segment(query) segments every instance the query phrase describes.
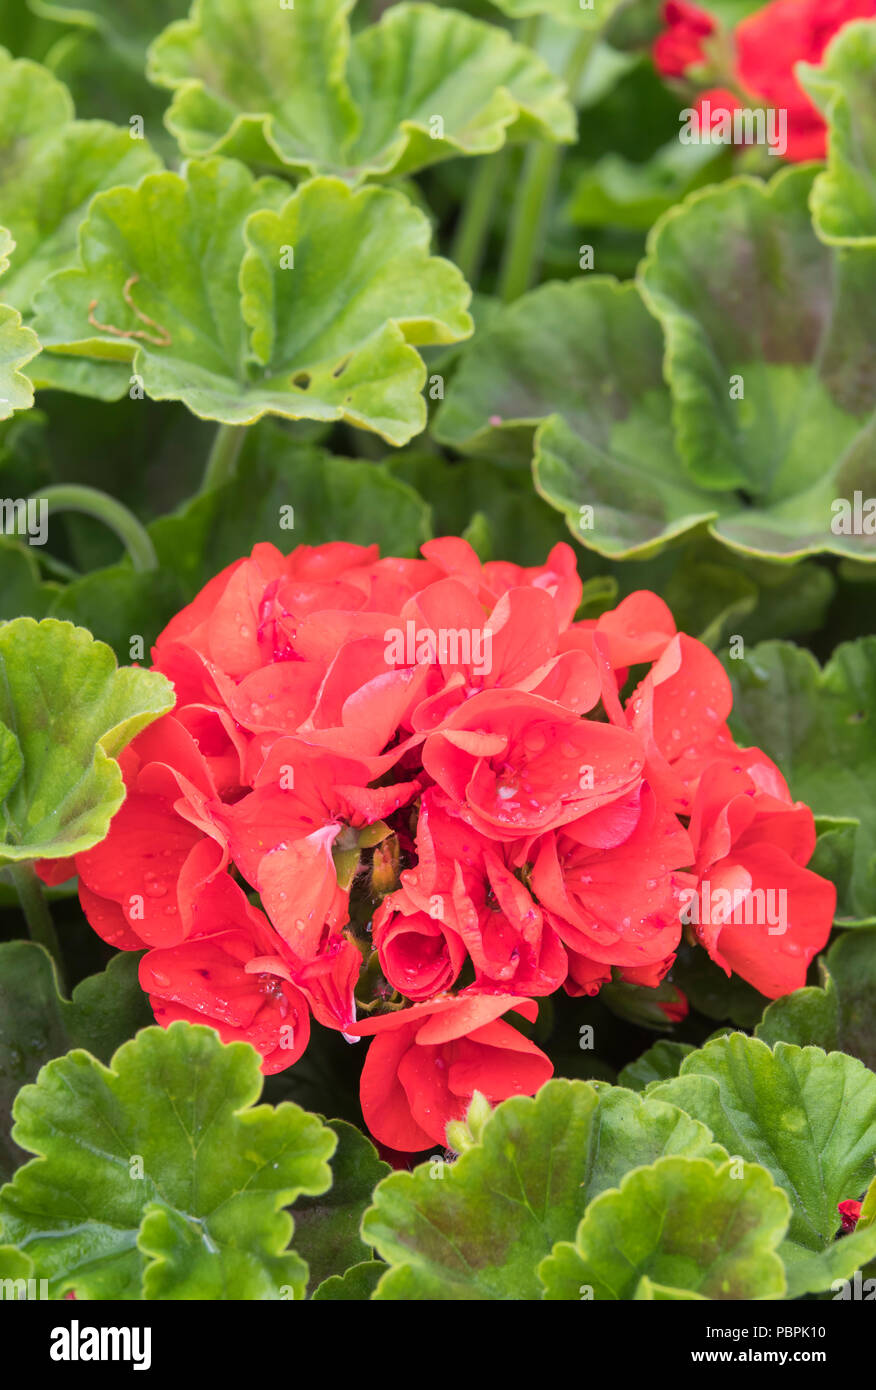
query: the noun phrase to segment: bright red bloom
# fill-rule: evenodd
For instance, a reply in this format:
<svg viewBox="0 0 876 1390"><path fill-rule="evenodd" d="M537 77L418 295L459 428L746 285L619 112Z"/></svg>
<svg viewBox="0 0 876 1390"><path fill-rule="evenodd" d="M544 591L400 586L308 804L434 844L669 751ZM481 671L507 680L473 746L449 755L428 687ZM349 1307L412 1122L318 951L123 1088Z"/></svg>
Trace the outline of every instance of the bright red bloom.
<svg viewBox="0 0 876 1390"><path fill-rule="evenodd" d="M690 838L674 815L659 806L653 791L644 785L625 800L570 825L557 837L546 837L541 844L532 877L534 892L549 911L549 919L574 958L570 972L576 988L568 992L590 992L590 985L611 978L611 965L636 971L635 981L657 986L670 966L682 932L679 914L681 881L672 872L692 861Z"/></svg>
<svg viewBox="0 0 876 1390"><path fill-rule="evenodd" d="M450 715L426 741L422 755L424 769L460 809L461 817L487 837L500 840L538 834L571 821L626 794L638 783L644 766L644 747L632 733L595 720L587 720L544 697L506 690L479 693Z"/></svg>
<svg viewBox="0 0 876 1390"><path fill-rule="evenodd" d="M842 1231L848 1233L854 1231L861 1214L862 1201L849 1199L841 1202L838 1205L842 1223Z"/></svg>
<svg viewBox="0 0 876 1390"><path fill-rule="evenodd" d="M795 71L797 62L820 63L832 38L851 20L876 16L876 0L774 0L743 18L734 30L735 58L732 72L724 75L735 83L735 91L728 91L724 86L706 91L699 97L698 107L707 101L711 108L770 107L787 114L787 159L795 162L825 158L827 125L800 83ZM674 0L668 0L663 13L668 29L657 38L652 52L659 71L670 77L684 76L693 64L704 62L703 40L717 28L717 22L706 12Z"/></svg>
<svg viewBox="0 0 876 1390"><path fill-rule="evenodd" d="M374 940L386 978L411 999L423 998L449 986L456 978L467 955L471 960L479 986L511 990L528 996L550 993L564 981L568 964L558 935L546 922L544 913L517 873L522 864L522 842L497 844L474 831L441 793L434 788L423 795L418 819L416 868L404 871L400 889L387 898L374 920ZM425 980L435 977L436 983L424 993ZM406 955L399 960L399 942Z"/></svg>
<svg viewBox="0 0 876 1390"><path fill-rule="evenodd" d="M197 911L205 932L175 946L149 951L139 964L140 985L149 993L156 1020L166 1026L177 1019L212 1024L225 1042L247 1040L262 1054L262 1069L268 1074L284 1069L301 1057L310 1035L309 1011L305 996L295 983L289 961L280 955L265 917L249 904L242 890L225 874L204 890Z"/></svg>
<svg viewBox="0 0 876 1390"><path fill-rule="evenodd" d="M711 651L677 631L670 611L656 595L638 591L595 620L574 621L582 590L570 545L556 545L543 567L481 562L465 540L449 537L427 543L420 559L378 558L375 546L300 547L287 556L265 544L215 578L157 639L153 660L176 686L175 710L139 734L121 760L127 796L103 843L71 860L42 868L48 882L78 874L81 905L98 934L122 950L149 948L139 972L158 1021L201 1020L258 1048L266 1073L292 1066L307 1046L311 1017L353 1041L373 1034L362 1073L362 1108L372 1133L391 1150L411 1153L444 1141L446 1123L463 1115L475 1088L492 1100L535 1091L551 1072L550 1060L502 1016L513 1010L533 1019L538 996L595 994L609 980L647 989L650 1019L678 1021L687 1005L669 976L682 933L682 908L707 884L741 890L743 903L780 889L788 903L788 930L783 935L712 916L695 923L699 939L714 959L771 995L796 986L830 930L834 889L805 868L813 848L812 813L792 802L780 774L758 750L740 750L729 733L730 681ZM637 688L625 699L630 668L641 674Z"/></svg>
<svg viewBox="0 0 876 1390"><path fill-rule="evenodd" d="M666 76L683 76L690 66L704 62L703 40L709 37L716 29L716 21L708 12L683 0L665 0L662 10L662 17L668 28L654 41L653 54L655 63L659 71Z"/></svg>
<svg viewBox="0 0 876 1390"><path fill-rule="evenodd" d="M787 158L796 161L824 158L826 151L826 124L800 84L794 70L797 61L819 64L831 39L848 21L876 16L876 0L773 0L770 4L744 18L735 31L737 54L736 70L742 87L757 96L767 105L787 110L788 134Z"/></svg>
<svg viewBox="0 0 876 1390"><path fill-rule="evenodd" d="M538 1008L533 1001L508 996L464 991L456 996L445 996L357 1024L352 1033L374 1037L362 1069L361 1094L363 1115L371 1133L384 1145L400 1151L420 1151L435 1143L444 1144L447 1123L463 1117L476 1089L494 1104L516 1094L533 1094L551 1075L554 1067L544 1053L509 1024L500 1020L510 1010L534 1020Z"/></svg>
<svg viewBox="0 0 876 1390"><path fill-rule="evenodd" d="M836 902L835 886L804 867L816 846L813 812L802 803L792 803L782 776L764 755L752 749L734 766L719 762L708 769L701 781L690 822L698 885L687 915L713 960L729 974L734 971L768 997L775 998L804 985L809 963L828 940Z"/></svg>

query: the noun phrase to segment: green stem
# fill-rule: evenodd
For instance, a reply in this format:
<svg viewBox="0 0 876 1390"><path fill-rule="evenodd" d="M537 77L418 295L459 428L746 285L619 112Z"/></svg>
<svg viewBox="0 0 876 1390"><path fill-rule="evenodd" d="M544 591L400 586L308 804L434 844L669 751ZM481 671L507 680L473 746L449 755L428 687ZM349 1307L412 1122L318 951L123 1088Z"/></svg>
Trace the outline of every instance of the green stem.
<svg viewBox="0 0 876 1390"><path fill-rule="evenodd" d="M451 256L471 286L476 283L481 267L498 194L507 164L507 150L501 149L494 154L482 157L476 173L470 183L469 190L455 235Z"/></svg>
<svg viewBox="0 0 876 1390"><path fill-rule="evenodd" d="M506 248L501 277L500 293L505 302L510 302L526 292L535 279L540 266L544 238L561 158L560 147L553 143L541 142L528 150L512 216L512 225ZM592 48L593 38L585 32L574 45L563 75L572 100Z"/></svg>
<svg viewBox="0 0 876 1390"><path fill-rule="evenodd" d="M200 493L203 494L230 482L234 475L238 458L247 427L222 424L217 429L208 459Z"/></svg>
<svg viewBox="0 0 876 1390"><path fill-rule="evenodd" d="M158 569L158 560L149 534L134 515L121 503L100 490L81 485L61 484L34 494L34 499L46 501L49 515L59 511L70 510L92 516L114 531L126 548L135 571L146 572Z"/></svg>
<svg viewBox="0 0 876 1390"><path fill-rule="evenodd" d="M7 866L7 873L16 890L31 939L45 947L55 961L60 992L64 990L63 959L59 942L41 881L38 877L31 861L24 861Z"/></svg>
<svg viewBox="0 0 876 1390"><path fill-rule="evenodd" d="M540 21L541 17L536 13L520 21L515 26L514 38L517 42L525 46L535 48L541 25Z"/></svg>

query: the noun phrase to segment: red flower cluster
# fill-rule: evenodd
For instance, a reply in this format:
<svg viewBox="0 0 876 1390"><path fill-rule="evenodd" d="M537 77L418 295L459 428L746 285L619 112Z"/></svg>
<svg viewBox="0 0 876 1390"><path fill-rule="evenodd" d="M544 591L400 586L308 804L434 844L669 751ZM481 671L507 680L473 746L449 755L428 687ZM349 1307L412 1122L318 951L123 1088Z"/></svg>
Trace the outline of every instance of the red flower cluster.
<svg viewBox="0 0 876 1390"><path fill-rule="evenodd" d="M797 162L824 158L826 151L826 124L797 79L794 69L797 62L820 63L832 38L850 20L876 17L876 0L773 0L743 19L733 31L735 54L732 71L721 75L734 89L721 86L702 93L697 104L729 109L764 105L787 111L787 159ZM709 65L708 40L717 33L718 22L707 10L680 0L665 0L662 13L667 27L654 42L653 53L658 70L667 77L682 77L698 65Z"/></svg>
<svg viewBox="0 0 876 1390"><path fill-rule="evenodd" d="M514 1020L536 1018L536 999L564 987L571 995L594 994L611 978L656 988L671 967L684 927L720 963L773 997L803 984L808 963L828 938L834 905L834 887L804 868L815 844L813 819L762 752L738 749L727 729L730 684L717 658L702 644L677 632L667 605L650 592L635 593L597 620L574 621L582 590L571 546L558 544L540 568L481 562L466 542L448 537L424 545L421 559L378 558L377 549L341 544L297 548L287 557L266 543L216 577L158 638L152 660L176 688L176 709L142 733L121 758L128 795L104 842L76 859L82 905L96 932L119 949L148 949L139 972L158 1021L208 1021L227 1040L246 1038L261 1052L266 1073L294 1064L307 1046L311 1016L349 1038L373 1037L362 1074L362 1109L372 1133L391 1149L416 1152L443 1141L446 1122L463 1114L475 1088L492 1101L538 1089L552 1065ZM785 915L749 908L781 893ZM704 887L709 904L692 912Z"/></svg>

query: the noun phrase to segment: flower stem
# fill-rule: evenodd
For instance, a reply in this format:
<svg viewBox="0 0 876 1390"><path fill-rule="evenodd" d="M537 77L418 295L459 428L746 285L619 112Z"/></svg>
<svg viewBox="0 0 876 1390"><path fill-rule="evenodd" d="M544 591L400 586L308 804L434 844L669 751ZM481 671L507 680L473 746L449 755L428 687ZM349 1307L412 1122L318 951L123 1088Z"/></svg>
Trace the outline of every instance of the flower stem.
<svg viewBox="0 0 876 1390"><path fill-rule="evenodd" d="M37 875L32 861L24 861L7 866L7 874L16 890L31 939L45 947L55 962L59 989L62 993L64 988L63 969L63 958L59 941L40 879Z"/></svg>
<svg viewBox="0 0 876 1390"><path fill-rule="evenodd" d="M50 515L61 510L71 510L92 516L113 530L125 546L135 571L146 572L158 569L158 559L149 534L133 514L121 503L100 490L81 485L61 484L34 494L35 499L47 502Z"/></svg>
<svg viewBox="0 0 876 1390"><path fill-rule="evenodd" d="M454 238L451 257L471 286L476 283L483 260L498 193L507 165L507 150L501 149L495 153L481 157L477 171L471 181L469 190Z"/></svg>
<svg viewBox="0 0 876 1390"><path fill-rule="evenodd" d="M217 429L208 459L200 491L203 494L227 483L234 477L238 458L247 427L222 424Z"/></svg>
<svg viewBox="0 0 876 1390"><path fill-rule="evenodd" d="M528 149L514 208L501 276L500 293L505 302L510 302L526 292L536 277L540 264L548 216L561 159L560 147L554 143L542 142ZM573 46L563 74L572 101L593 44L593 36L585 32Z"/></svg>

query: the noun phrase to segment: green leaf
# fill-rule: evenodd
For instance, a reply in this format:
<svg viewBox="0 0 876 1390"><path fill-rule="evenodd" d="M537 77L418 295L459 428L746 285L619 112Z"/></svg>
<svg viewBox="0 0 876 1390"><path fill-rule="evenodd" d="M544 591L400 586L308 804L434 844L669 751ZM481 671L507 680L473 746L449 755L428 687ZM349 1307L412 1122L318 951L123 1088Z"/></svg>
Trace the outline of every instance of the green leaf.
<svg viewBox="0 0 876 1390"><path fill-rule="evenodd" d="M678 450L689 477L709 489L744 490L752 500L714 522L715 533L736 548L789 557L821 551L875 558L874 537L844 533L831 503L861 489L865 498L876 494L876 316L876 248L852 255L825 247L813 234L807 203L814 170L811 166L785 169L768 184L742 177L694 194L662 218L652 232L638 277L647 303L666 333L666 377L671 389Z"/></svg>
<svg viewBox="0 0 876 1390"><path fill-rule="evenodd" d="M353 1266L342 1276L332 1276L319 1285L312 1296L313 1301L370 1301L382 1275L386 1271L386 1265L380 1261L365 1261Z"/></svg>
<svg viewBox="0 0 876 1390"><path fill-rule="evenodd" d="M354 183L371 175L397 176L453 156L491 153L508 141L533 139L574 140L575 119L562 85L543 60L496 27L429 4L399 4L386 9L379 23L358 32L351 40L347 18L353 0L300 0L294 9L258 0L198 0L190 18L171 25L151 46L149 62L150 79L175 93L165 121L188 156L230 155L261 165L334 175Z"/></svg>
<svg viewBox="0 0 876 1390"><path fill-rule="evenodd" d="M809 804L817 817L833 817L848 824L851 819L857 819L847 907L851 912L838 917L840 926L876 921L876 800L871 793L876 770L876 732L873 725L876 706L876 638L868 637L838 646L822 670L810 653L789 643L766 642L747 652L745 660L726 663L733 688L732 733L742 745L757 745L776 761L788 780L793 796Z"/></svg>
<svg viewBox="0 0 876 1390"><path fill-rule="evenodd" d="M679 1106L710 1128L716 1140L748 1163L761 1163L787 1192L793 1206L788 1240L805 1251L818 1252L831 1245L839 1226L838 1201L857 1196L871 1179L876 1141L876 1077L860 1061L842 1053L778 1042L772 1050L761 1040L737 1033L713 1041L684 1060L678 1077L651 1087L647 1094Z"/></svg>
<svg viewBox="0 0 876 1390"><path fill-rule="evenodd" d="M534 471L537 492L562 513L577 540L601 554L621 558L637 554L718 514L714 498L683 479L674 450L668 396L662 382L662 341L658 326L647 312L634 285L622 285L604 276L563 283L550 283L526 295L498 314L465 354L436 418L435 433L441 442L472 453L529 460L536 426Z"/></svg>
<svg viewBox="0 0 876 1390"><path fill-rule="evenodd" d="M827 170L817 175L810 204L817 233L827 243L857 247L876 244L876 188L872 179L876 155L876 22L862 20L844 24L830 43L819 66L798 63L794 75L826 119L829 129Z"/></svg>
<svg viewBox="0 0 876 1390"><path fill-rule="evenodd" d="M785 1291L785 1269L776 1251L788 1222L788 1200L763 1168L752 1164L739 1178L731 1162L717 1168L701 1158L667 1157L627 1175L617 1191L606 1192L592 1203L577 1232L575 1243L560 1242L539 1269L548 1300L581 1300L583 1287L595 1301L655 1296L655 1291L640 1290L643 1278L663 1287L671 1298L693 1293L711 1299L780 1299Z"/></svg>
<svg viewBox="0 0 876 1390"><path fill-rule="evenodd" d="M103 972L80 981L69 1000L60 998L54 964L42 945L17 939L0 945L0 1176L8 1178L25 1157L9 1136L13 1100L20 1087L34 1081L42 1065L73 1047L83 1047L107 1063L114 1051L138 1029L154 1021L138 979L139 953L118 953Z"/></svg>
<svg viewBox="0 0 876 1390"><path fill-rule="evenodd" d="M676 1076L685 1057L694 1050L692 1045L675 1041L661 1040L647 1049L640 1057L625 1066L618 1074L618 1084L638 1092L645 1090L649 1084Z"/></svg>
<svg viewBox="0 0 876 1390"><path fill-rule="evenodd" d="M546 1084L534 1099L517 1097L502 1103L487 1122L480 1141L452 1164L437 1169L428 1164L388 1177L375 1189L374 1205L365 1215L361 1234L393 1268L381 1278L377 1299L523 1299L540 1297L535 1267L559 1239L572 1237L590 1199L617 1183L629 1169L668 1153L693 1154L719 1163L725 1156L704 1126L693 1124L674 1107L657 1106L628 1090L556 1079Z"/></svg>
<svg viewBox="0 0 876 1390"><path fill-rule="evenodd" d="M162 163L145 139L133 139L130 131L103 121L76 121L69 91L46 69L28 60L14 60L0 49L0 128L3 132L3 158L0 164L0 222L9 228L18 248L13 268L3 288L4 297L24 315L30 311L34 293L53 271L77 264L77 233L92 197L100 191L135 183L143 176L160 168Z"/></svg>
<svg viewBox="0 0 876 1390"><path fill-rule="evenodd" d="M75 1051L48 1064L36 1084L20 1092L15 1104L15 1141L39 1157L26 1164L0 1194L2 1236L25 1248L55 1298L72 1289L79 1298L140 1298L163 1299L303 1298L308 1268L288 1246L294 1225L285 1208L301 1194L315 1195L328 1188L335 1137L318 1119L289 1104L254 1107L263 1086L257 1052L246 1043L223 1046L212 1030L175 1021L168 1029L148 1028L117 1051L108 1070L85 1052Z"/></svg>
<svg viewBox="0 0 876 1390"><path fill-rule="evenodd" d="M302 1198L296 1209L296 1248L308 1264L312 1289L334 1276L341 1276L353 1266L360 1267L371 1253L360 1237L359 1230L364 1211L370 1204L376 1184L391 1171L389 1165L379 1159L373 1145L358 1129L342 1120L331 1120L327 1126L337 1135L338 1145L331 1160L332 1186L323 1196Z"/></svg>
<svg viewBox="0 0 876 1390"><path fill-rule="evenodd" d="M149 529L163 569L179 575L187 597L193 597L215 573L263 540L272 542L285 552L297 544L317 544L340 540L366 545L380 543L384 554L415 555L430 533L428 508L412 488L391 476L383 466L339 457L295 441L284 429L270 422L264 422L246 433L234 480L186 504L177 514L155 522Z"/></svg>
<svg viewBox="0 0 876 1390"><path fill-rule="evenodd" d="M2 800L3 823L0 838L0 862L63 857L88 849L106 836L110 820L124 799L124 785L115 757L140 730L174 706L173 689L162 675L135 668L117 668L113 652L83 629L50 618L38 623L26 616L0 625L0 723L17 738L24 770Z"/></svg>
<svg viewBox="0 0 876 1390"><path fill-rule="evenodd" d="M20 371L40 352L40 344L34 333L23 325L20 313L9 305L0 303L0 420L8 419L16 410L29 409L33 404L34 396L31 381ZM5 227L0 227L0 275L4 274L10 263L9 258L16 244Z"/></svg>
<svg viewBox="0 0 876 1390"><path fill-rule="evenodd" d="M0 303L0 420L8 418L14 411L28 409L33 403L33 388L31 382L21 371L39 352L39 341L29 328L23 326L18 311Z"/></svg>
<svg viewBox="0 0 876 1390"><path fill-rule="evenodd" d="M291 419L344 420L380 434L391 443L402 444L425 425L425 367L414 346L453 341L470 333L469 290L455 266L429 255L430 224L399 192L372 188L353 193L337 179L313 179L284 201L287 186L275 179L254 180L242 164L214 158L186 165L185 177L170 172L147 176L135 189L118 189L97 196L80 231L82 268L57 273L37 297L36 330L46 346L62 353L131 363L151 398L182 400L195 415L231 424L250 424L271 412Z"/></svg>

